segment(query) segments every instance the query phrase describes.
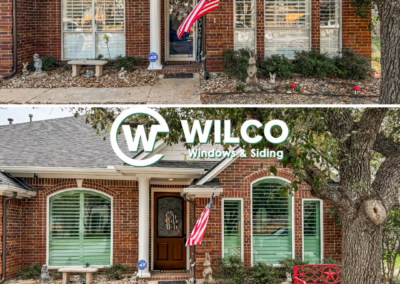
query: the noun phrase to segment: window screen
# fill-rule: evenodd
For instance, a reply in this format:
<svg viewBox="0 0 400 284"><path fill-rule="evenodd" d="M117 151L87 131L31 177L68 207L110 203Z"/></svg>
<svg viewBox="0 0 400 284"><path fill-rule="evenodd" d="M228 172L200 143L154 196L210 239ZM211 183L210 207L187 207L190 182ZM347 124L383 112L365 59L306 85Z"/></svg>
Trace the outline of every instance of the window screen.
<svg viewBox="0 0 400 284"><path fill-rule="evenodd" d="M234 19L234 49L237 50L242 48L246 48L255 49L256 45L256 5L255 0L235 0Z"/></svg>
<svg viewBox="0 0 400 284"><path fill-rule="evenodd" d="M295 51L310 50L310 4L311 0L265 0L265 56L270 56L274 54L282 54L293 60Z"/></svg>
<svg viewBox="0 0 400 284"><path fill-rule="evenodd" d="M320 216L320 201L304 201L303 208L303 226L304 248L304 260L312 264L316 264L321 262L321 239Z"/></svg>
<svg viewBox="0 0 400 284"><path fill-rule="evenodd" d="M291 197L286 198L279 195L276 191L287 183L277 179L267 179L253 185L252 197L253 239L253 263L264 262L271 264L278 264L280 259L287 257L292 257L292 222Z"/></svg>
<svg viewBox="0 0 400 284"><path fill-rule="evenodd" d="M70 191L58 194L50 198L49 235L49 266L72 266L83 265L87 263L91 265L110 265L111 247L111 202L110 198L97 193L86 191Z"/></svg>
<svg viewBox="0 0 400 284"><path fill-rule="evenodd" d="M62 26L63 36L63 59L84 59L97 57L100 53L106 58L110 57L114 58L118 55L125 55L124 10L124 0L62 0L63 14L63 22ZM108 45L102 40L105 35L109 38Z"/></svg>
<svg viewBox="0 0 400 284"><path fill-rule="evenodd" d="M230 255L234 255L241 256L241 238L242 234L241 227L242 222L241 218L241 200L224 200L223 212L224 220L224 237L223 235L224 241L224 248L223 257L229 257Z"/></svg>
<svg viewBox="0 0 400 284"><path fill-rule="evenodd" d="M340 25L340 18L341 12L340 8L341 4L340 0L321 0L320 3L320 47L321 53L327 53L331 56L339 55L340 49L340 32L341 34Z"/></svg>

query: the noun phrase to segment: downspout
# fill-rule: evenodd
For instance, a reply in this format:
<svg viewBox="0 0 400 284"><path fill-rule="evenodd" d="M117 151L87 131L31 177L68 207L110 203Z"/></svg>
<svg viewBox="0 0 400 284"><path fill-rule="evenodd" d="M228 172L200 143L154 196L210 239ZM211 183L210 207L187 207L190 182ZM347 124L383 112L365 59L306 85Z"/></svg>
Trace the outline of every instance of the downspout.
<svg viewBox="0 0 400 284"><path fill-rule="evenodd" d="M13 70L11 74L2 78L6 79L10 79L14 76L15 76L18 70L18 66L17 49L18 44L17 39L17 0L13 0ZM0 284L3 283L1 279L0 281Z"/></svg>
<svg viewBox="0 0 400 284"><path fill-rule="evenodd" d="M18 192L14 192L12 197L8 197L3 200L3 210L2 229L2 279L0 280L0 284L4 283L6 279L6 267L7 241L7 201L16 198Z"/></svg>
<svg viewBox="0 0 400 284"><path fill-rule="evenodd" d="M207 24L206 15L203 15L202 17L203 21L202 38L202 54L201 52L202 57L201 57L203 73L203 78L206 80L210 79L209 78L209 73L207 70L207 61L206 63L207 58L207 54L206 47L207 49L206 40L206 28Z"/></svg>

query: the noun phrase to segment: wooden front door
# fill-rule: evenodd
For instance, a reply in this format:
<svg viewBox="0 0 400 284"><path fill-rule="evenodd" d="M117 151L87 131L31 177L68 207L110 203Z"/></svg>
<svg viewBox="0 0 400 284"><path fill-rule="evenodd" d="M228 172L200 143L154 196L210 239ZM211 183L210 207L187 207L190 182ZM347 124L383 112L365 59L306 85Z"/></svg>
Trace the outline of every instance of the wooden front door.
<svg viewBox="0 0 400 284"><path fill-rule="evenodd" d="M154 268L155 270L174 269L186 269L186 249L185 245L186 237L186 203L179 193L155 193L154 204Z"/></svg>

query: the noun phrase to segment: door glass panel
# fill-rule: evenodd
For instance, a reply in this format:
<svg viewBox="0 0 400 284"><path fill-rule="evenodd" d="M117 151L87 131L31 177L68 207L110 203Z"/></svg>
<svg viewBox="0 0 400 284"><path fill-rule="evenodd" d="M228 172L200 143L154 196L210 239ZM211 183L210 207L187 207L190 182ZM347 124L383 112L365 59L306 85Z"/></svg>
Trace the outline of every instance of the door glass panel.
<svg viewBox="0 0 400 284"><path fill-rule="evenodd" d="M169 0L169 58L178 58L182 57L191 58L193 57L194 35L194 31L195 23L191 28L190 33L184 33L179 40L177 36L177 31L182 22L183 22L193 9L193 0Z"/></svg>
<svg viewBox="0 0 400 284"><path fill-rule="evenodd" d="M179 197L167 196L169 197L161 197L157 199L157 204L158 214L157 218L158 226L158 237L183 237L183 219L184 215L183 211L183 199Z"/></svg>

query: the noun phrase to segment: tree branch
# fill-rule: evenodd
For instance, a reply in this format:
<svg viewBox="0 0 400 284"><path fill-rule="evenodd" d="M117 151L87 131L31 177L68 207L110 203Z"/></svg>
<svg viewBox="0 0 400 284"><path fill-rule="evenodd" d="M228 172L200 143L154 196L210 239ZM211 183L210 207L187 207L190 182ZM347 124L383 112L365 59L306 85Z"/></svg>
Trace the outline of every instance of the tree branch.
<svg viewBox="0 0 400 284"><path fill-rule="evenodd" d="M350 133L354 123L352 116L349 109L345 108L341 109L342 113L341 114L334 110L327 110L327 117L328 115L327 126L329 131L333 136L333 137L337 139L341 139L345 137L346 134Z"/></svg>
<svg viewBox="0 0 400 284"><path fill-rule="evenodd" d="M385 157L389 157L394 154L400 151L400 143L397 143L387 137L382 133L379 133L375 141L373 148L373 150L385 156Z"/></svg>

